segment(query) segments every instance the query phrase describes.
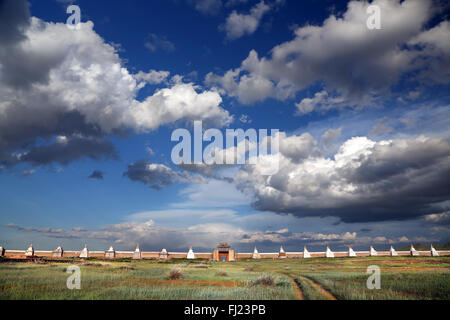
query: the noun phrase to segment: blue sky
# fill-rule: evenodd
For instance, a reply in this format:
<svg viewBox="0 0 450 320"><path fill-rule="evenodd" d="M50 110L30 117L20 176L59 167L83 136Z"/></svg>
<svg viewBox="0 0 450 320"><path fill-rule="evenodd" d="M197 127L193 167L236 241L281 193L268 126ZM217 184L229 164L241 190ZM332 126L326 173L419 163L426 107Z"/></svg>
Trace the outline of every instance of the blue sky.
<svg viewBox="0 0 450 320"><path fill-rule="evenodd" d="M301 250L304 245L319 249L328 244L334 248L403 245L413 242L434 243L449 241L450 201L450 123L449 100L450 60L448 6L439 1L279 1L229 0L117 1L7 1L0 5L0 40L0 245L18 250L32 242L36 248L52 249L58 245L75 249L86 243L93 249L103 249L112 244L118 249L132 249L137 243L149 250L211 249L220 241L228 241L238 250L277 250L282 245L289 251ZM172 163L170 155L175 143L169 139L174 128L192 129L193 120L202 120L207 126L221 129L232 128L280 129L280 171L270 177L259 174L259 167L250 165L214 168L194 167L181 168ZM368 30L366 8L371 4L381 7L381 30ZM72 3L81 8L81 30L68 29L66 7Z"/></svg>

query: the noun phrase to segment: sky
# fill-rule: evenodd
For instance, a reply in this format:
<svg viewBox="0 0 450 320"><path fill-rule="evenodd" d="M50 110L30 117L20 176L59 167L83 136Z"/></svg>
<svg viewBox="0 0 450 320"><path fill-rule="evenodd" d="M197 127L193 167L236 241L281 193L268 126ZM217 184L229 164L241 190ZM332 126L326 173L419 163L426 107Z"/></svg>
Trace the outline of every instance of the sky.
<svg viewBox="0 0 450 320"><path fill-rule="evenodd" d="M311 250L323 250L327 245L336 250L355 249L402 247L415 243L435 244L450 241L450 40L449 3L437 0L311 1L277 0L208 0L132 1L0 0L0 245L8 249L24 249L32 242L36 250L51 250L61 245L67 250L80 248L86 243L91 250L105 250L112 244L116 250L133 250L138 243L143 250L210 250L225 240L240 252L258 251L301 251L305 245ZM194 121L202 121L203 129L257 129L278 130L277 172L265 175L262 163L275 160L270 155L256 154L258 162L232 165L175 164L170 154L177 143L170 138L176 129L193 131ZM66 9L71 5L79 6L81 21L74 29ZM379 8L379 28L367 26L373 17L369 6Z"/></svg>

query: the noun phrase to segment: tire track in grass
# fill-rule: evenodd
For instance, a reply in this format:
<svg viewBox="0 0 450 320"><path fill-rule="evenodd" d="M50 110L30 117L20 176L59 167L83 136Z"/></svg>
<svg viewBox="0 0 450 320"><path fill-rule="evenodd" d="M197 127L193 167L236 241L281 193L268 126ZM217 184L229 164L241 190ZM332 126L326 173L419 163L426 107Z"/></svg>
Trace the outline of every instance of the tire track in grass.
<svg viewBox="0 0 450 320"><path fill-rule="evenodd" d="M326 300L337 300L337 298L331 293L325 289L318 283L311 279L307 277L298 275L300 276L297 277L304 281L307 281L320 292L328 299Z"/></svg>
<svg viewBox="0 0 450 320"><path fill-rule="evenodd" d="M296 279L290 277L291 280L294 288L295 294L297 298L297 300L304 300L304 297L302 292L300 288L300 286Z"/></svg>

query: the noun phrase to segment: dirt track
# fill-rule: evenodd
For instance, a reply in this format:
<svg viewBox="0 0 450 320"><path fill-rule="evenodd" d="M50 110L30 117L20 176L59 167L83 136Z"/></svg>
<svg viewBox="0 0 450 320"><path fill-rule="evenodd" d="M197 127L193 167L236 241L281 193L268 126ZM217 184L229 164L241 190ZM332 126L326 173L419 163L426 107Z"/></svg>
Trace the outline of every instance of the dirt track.
<svg viewBox="0 0 450 320"><path fill-rule="evenodd" d="M318 290L328 299L326 300L337 300L337 298L331 293L325 289L319 284L313 280L309 278L303 276L299 276L303 281L307 281L310 283Z"/></svg>
<svg viewBox="0 0 450 320"><path fill-rule="evenodd" d="M291 278L292 283L295 291L295 294L297 298L297 300L304 300L304 297L299 285L295 279L293 278Z"/></svg>

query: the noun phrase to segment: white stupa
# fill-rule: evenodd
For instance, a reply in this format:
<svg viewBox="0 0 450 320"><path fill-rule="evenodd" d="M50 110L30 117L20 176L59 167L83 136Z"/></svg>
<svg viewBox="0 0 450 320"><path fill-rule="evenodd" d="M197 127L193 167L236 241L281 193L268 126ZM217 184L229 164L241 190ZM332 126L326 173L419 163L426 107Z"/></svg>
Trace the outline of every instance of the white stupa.
<svg viewBox="0 0 450 320"><path fill-rule="evenodd" d="M163 248L160 253L159 258L162 259L168 259L168 253L166 249L164 248Z"/></svg>
<svg viewBox="0 0 450 320"><path fill-rule="evenodd" d="M287 258L286 252L285 251L282 246L280 248L278 257L281 259Z"/></svg>
<svg viewBox="0 0 450 320"><path fill-rule="evenodd" d="M195 255L193 250L191 246L190 248L187 255L187 259L195 259Z"/></svg>
<svg viewBox="0 0 450 320"><path fill-rule="evenodd" d="M370 256L377 256L377 251L372 247L374 246L370 246Z"/></svg>
<svg viewBox="0 0 450 320"><path fill-rule="evenodd" d="M86 243L85 245L81 252L80 251L80 256L78 257L83 258L87 258L89 257L89 253Z"/></svg>
<svg viewBox="0 0 450 320"><path fill-rule="evenodd" d="M410 252L411 256L419 256L419 252L415 249L413 245L411 244Z"/></svg>
<svg viewBox="0 0 450 320"><path fill-rule="evenodd" d="M304 247L303 254L303 258L311 258L311 255L307 249L305 245Z"/></svg>
<svg viewBox="0 0 450 320"><path fill-rule="evenodd" d="M105 256L106 259L114 259L115 257L115 251L113 247L114 246L109 246L111 247L107 250L109 251L106 251Z"/></svg>
<svg viewBox="0 0 450 320"><path fill-rule="evenodd" d="M334 258L334 254L328 246L327 245L326 252L326 257L329 258Z"/></svg>
<svg viewBox="0 0 450 320"><path fill-rule="evenodd" d="M133 259L141 259L141 252L138 244L133 254Z"/></svg>
<svg viewBox="0 0 450 320"><path fill-rule="evenodd" d="M32 244L31 243L29 247L25 252L25 256L28 257L33 257L34 255L34 249Z"/></svg>
<svg viewBox="0 0 450 320"><path fill-rule="evenodd" d="M254 251L252 257L254 259L259 259L261 258L259 253L256 247L255 246Z"/></svg>
<svg viewBox="0 0 450 320"><path fill-rule="evenodd" d="M350 257L356 257L356 254L350 245L348 253L349 258Z"/></svg>
<svg viewBox="0 0 450 320"><path fill-rule="evenodd" d="M390 248L390 255L393 256L398 256L398 254L394 248L393 247L392 245Z"/></svg>
<svg viewBox="0 0 450 320"><path fill-rule="evenodd" d="M439 254L437 250L431 245L431 250L430 248L431 252L431 256L439 256Z"/></svg>
<svg viewBox="0 0 450 320"><path fill-rule="evenodd" d="M53 251L52 256L52 257L57 258L62 258L63 256L63 252L64 252L61 246L59 246Z"/></svg>

